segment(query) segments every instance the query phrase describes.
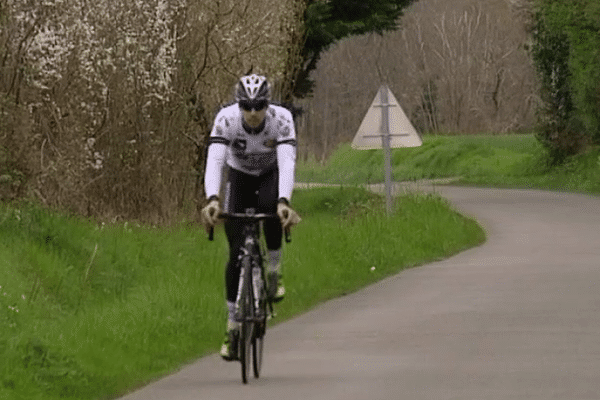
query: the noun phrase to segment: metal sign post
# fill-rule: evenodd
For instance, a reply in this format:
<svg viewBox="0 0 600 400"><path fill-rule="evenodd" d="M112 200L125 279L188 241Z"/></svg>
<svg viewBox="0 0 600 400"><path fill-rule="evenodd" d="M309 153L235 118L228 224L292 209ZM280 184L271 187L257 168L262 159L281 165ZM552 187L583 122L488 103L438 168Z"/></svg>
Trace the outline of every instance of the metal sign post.
<svg viewBox="0 0 600 400"><path fill-rule="evenodd" d="M389 126L389 108L394 106L393 104L389 104L387 88L380 88L380 105L382 114L380 131L384 156L385 183L386 201L386 210L388 215L391 215L392 211L392 179L391 156L391 136Z"/></svg>
<svg viewBox="0 0 600 400"><path fill-rule="evenodd" d="M392 214L392 181L391 148L419 147L422 143L420 136L414 128L394 96L386 85L382 85L372 104L364 118L352 143L352 148L360 150L383 149L384 157L386 204L387 215Z"/></svg>
<svg viewBox="0 0 600 400"><path fill-rule="evenodd" d="M380 137L384 156L384 169L385 183L386 205L386 210L388 217L392 212L392 178L391 155L391 144L392 136L410 136L407 134L399 134L393 135L390 131L390 108L397 106L390 102L388 95L389 89L385 86L381 86L379 93L379 104L373 104L373 107L377 107L381 109L381 117L378 135L363 135L364 138L375 137Z"/></svg>

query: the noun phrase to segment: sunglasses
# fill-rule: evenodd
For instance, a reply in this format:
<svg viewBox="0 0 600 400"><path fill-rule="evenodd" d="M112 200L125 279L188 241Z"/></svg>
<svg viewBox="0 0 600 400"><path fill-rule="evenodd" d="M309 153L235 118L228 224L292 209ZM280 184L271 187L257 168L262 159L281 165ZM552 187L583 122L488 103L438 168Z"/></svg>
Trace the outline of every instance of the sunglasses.
<svg viewBox="0 0 600 400"><path fill-rule="evenodd" d="M250 111L254 110L256 111L260 111L264 109L268 106L268 100L240 100L239 103L240 108L244 110L245 111Z"/></svg>

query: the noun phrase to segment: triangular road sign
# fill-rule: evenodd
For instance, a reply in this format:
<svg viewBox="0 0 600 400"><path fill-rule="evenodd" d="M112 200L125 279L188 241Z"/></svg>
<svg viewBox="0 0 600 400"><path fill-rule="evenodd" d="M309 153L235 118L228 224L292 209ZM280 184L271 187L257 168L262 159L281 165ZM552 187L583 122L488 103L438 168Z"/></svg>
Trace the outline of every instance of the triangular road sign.
<svg viewBox="0 0 600 400"><path fill-rule="evenodd" d="M389 134L390 148L415 147L421 146L422 142L421 138L409 120L396 99L390 90L386 85L382 85L379 90L372 104L364 118L352 143L352 148L361 150L374 149L383 149L385 139Z"/></svg>

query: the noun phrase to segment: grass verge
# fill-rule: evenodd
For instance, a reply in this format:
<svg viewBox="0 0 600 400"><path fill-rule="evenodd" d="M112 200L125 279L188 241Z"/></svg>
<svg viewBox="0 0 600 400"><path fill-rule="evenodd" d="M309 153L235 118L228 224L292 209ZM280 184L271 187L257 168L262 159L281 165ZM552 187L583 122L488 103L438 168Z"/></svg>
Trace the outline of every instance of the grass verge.
<svg viewBox="0 0 600 400"><path fill-rule="evenodd" d="M215 243L210 243L197 225L184 223L170 228L154 228L124 223L100 226L83 219L53 213L30 204L17 208L3 206L0 210L0 377L0 399L54 400L110 399L169 372L190 361L217 350L225 324L223 277L227 246L222 230L217 232ZM321 302L347 293L408 267L445 257L483 242L485 234L476 223L459 215L441 198L431 195L409 195L398 199L396 213L390 218L385 216L381 198L362 189L348 187L296 191L294 204L303 217L284 253L284 268L288 297L278 307L278 323L309 309Z"/></svg>

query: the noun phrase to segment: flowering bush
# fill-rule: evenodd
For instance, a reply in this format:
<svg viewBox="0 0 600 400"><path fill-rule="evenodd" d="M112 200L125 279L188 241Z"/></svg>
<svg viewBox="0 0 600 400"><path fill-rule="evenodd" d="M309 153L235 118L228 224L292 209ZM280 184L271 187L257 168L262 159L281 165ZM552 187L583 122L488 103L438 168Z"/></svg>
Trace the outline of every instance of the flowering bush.
<svg viewBox="0 0 600 400"><path fill-rule="evenodd" d="M199 177L203 142L216 107L229 99L235 77L245 73L252 66L276 79L285 77L297 13L296 1L291 0L272 4L266 0L219 0L99 0L92 2L81 0L5 0L0 7L0 59L7 60L0 65L0 112L12 114L12 121L1 123L0 150L5 149L6 157L0 157L0 177L16 167L26 178L28 193L51 205L58 205L91 215L114 214L142 217L152 214L167 218L195 197L194 183Z"/></svg>

